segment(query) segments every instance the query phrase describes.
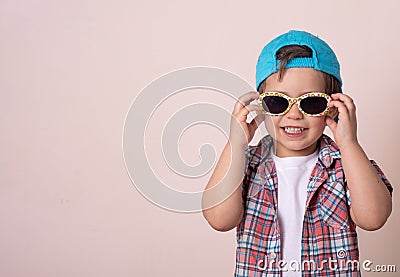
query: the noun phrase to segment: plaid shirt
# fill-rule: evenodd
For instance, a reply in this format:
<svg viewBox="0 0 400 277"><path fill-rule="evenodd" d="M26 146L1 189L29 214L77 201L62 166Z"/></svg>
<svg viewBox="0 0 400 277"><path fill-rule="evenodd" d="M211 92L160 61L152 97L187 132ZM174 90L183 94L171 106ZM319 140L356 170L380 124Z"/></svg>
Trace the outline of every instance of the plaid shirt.
<svg viewBox="0 0 400 277"><path fill-rule="evenodd" d="M319 141L319 153L316 165L311 174L307 188L307 198L302 232L301 249L301 259L298 263L302 269L302 276L360 276L360 271L357 265L359 258L358 244L355 224L350 217L350 197L343 171L339 148L331 138L323 134ZM245 207L245 211L242 221L237 227L237 234L236 265L235 276L269 276L282 276L282 268L290 269L297 264L282 264L281 241L280 227L277 218L277 200L278 186L276 168L270 153L273 139L269 136L264 136L256 146L249 146L246 152L247 159L243 184L243 199ZM376 163L370 160L390 192L392 194L392 187Z"/></svg>

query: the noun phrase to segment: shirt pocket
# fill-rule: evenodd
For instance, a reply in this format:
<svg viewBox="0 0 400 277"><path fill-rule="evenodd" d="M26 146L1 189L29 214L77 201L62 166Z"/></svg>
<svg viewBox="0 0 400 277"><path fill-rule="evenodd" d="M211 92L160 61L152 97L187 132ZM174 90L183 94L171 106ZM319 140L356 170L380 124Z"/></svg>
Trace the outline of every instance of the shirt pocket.
<svg viewBox="0 0 400 277"><path fill-rule="evenodd" d="M349 209L347 203L346 192L343 183L338 181L328 184L324 184L320 191L320 195L318 205L318 213L323 223L335 229L347 229L350 227L349 222Z"/></svg>

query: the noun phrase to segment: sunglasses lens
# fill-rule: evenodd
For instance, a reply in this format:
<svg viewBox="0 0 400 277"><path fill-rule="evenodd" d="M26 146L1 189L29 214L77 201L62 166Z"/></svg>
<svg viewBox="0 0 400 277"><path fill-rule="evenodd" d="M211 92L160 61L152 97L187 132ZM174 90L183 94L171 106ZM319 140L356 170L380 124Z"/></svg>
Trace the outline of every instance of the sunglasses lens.
<svg viewBox="0 0 400 277"><path fill-rule="evenodd" d="M322 97L309 97L302 99L300 102L301 109L305 112L309 114L318 114L322 113L326 110L328 102L326 98Z"/></svg>
<svg viewBox="0 0 400 277"><path fill-rule="evenodd" d="M287 108L289 104L289 103L285 98L278 96L267 96L263 98L262 103L263 108L268 112L272 113L273 114L279 114L285 111Z"/></svg>

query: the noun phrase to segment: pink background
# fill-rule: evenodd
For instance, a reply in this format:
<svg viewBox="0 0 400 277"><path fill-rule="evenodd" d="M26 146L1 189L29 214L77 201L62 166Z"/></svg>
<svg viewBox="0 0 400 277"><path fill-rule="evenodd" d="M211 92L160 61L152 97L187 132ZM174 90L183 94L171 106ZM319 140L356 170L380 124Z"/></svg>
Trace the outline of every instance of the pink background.
<svg viewBox="0 0 400 277"><path fill-rule="evenodd" d="M238 74L253 84L257 57L265 43L277 35L292 29L308 30L326 40L334 49L341 63L344 91L354 98L358 111L359 140L369 157L376 160L395 188L393 212L388 222L381 230L374 232L359 231L361 260L368 259L377 264L394 264L400 266L398 255L399 246L398 231L400 226L398 193L400 180L398 139L399 135L398 110L400 52L399 1L210 1L99 1L1 0L0 5L0 126L2 131L0 138L0 276L14 277L129 276L232 276L235 256L235 230L222 234L210 229L201 213L185 214L169 212L150 203L135 189L125 169L122 150L122 133L126 114L136 95L153 80L166 73L180 68L200 65L222 68ZM199 163L198 150L205 141L212 143L219 155L225 142L225 136L208 126L197 126L181 138L181 157L189 164ZM174 98L171 108L163 111L171 113L190 98L183 96ZM215 101L229 110L233 109L233 103L216 96ZM187 185L204 187L210 174ZM159 175L172 181L171 173L160 165ZM213 97L204 98L205 94L197 94L194 99L212 101ZM399 276L393 272L379 275ZM363 276L378 276L372 273Z"/></svg>

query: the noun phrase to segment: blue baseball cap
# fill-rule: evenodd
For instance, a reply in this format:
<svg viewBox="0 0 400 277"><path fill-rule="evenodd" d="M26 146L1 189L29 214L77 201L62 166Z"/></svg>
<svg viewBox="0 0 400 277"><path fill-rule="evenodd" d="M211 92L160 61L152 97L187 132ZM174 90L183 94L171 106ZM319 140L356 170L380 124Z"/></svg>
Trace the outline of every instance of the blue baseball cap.
<svg viewBox="0 0 400 277"><path fill-rule="evenodd" d="M299 45L308 46L312 51L312 57L307 58L307 57L294 58L289 60L285 68L291 68L306 67L321 71L333 75L339 82L342 87L342 80L340 74L340 66L335 54L328 44L316 36L304 31L290 30L290 31L277 37L264 46L257 61L256 70L256 89L258 90L259 85L268 77L279 70L280 61L276 59L276 54L279 49L285 46L292 45Z"/></svg>

